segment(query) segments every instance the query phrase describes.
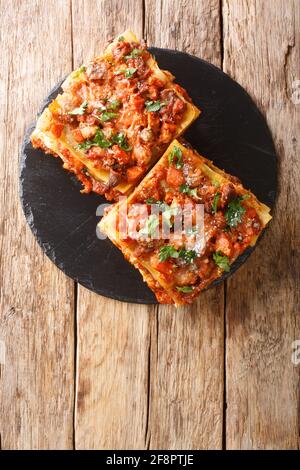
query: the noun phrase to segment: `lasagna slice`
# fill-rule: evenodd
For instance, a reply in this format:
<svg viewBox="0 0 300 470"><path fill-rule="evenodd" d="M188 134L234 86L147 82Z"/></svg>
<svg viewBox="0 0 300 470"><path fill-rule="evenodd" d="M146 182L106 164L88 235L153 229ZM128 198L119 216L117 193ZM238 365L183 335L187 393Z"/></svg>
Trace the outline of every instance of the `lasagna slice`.
<svg viewBox="0 0 300 470"><path fill-rule="evenodd" d="M64 168L74 173L83 185L82 193L93 191L104 196L110 201L123 194L128 194L147 171L159 158L173 139L178 136L196 119L200 112L192 103L186 91L178 85L173 83L174 77L168 72L160 70L155 59L146 48L145 44L139 43L133 32L127 31L109 45L102 56L96 58L90 63L71 73L62 85L63 92L47 107L39 118L31 139L33 146L62 159Z"/></svg>
<svg viewBox="0 0 300 470"><path fill-rule="evenodd" d="M140 271L144 279L156 295L159 302L179 305L191 303L202 290L231 269L232 264L249 246L253 246L271 218L269 208L257 200L254 194L244 188L239 180L214 166L212 162L201 156L186 143L174 140L160 159L131 195L110 208L100 223L100 228L123 253L126 258Z"/></svg>

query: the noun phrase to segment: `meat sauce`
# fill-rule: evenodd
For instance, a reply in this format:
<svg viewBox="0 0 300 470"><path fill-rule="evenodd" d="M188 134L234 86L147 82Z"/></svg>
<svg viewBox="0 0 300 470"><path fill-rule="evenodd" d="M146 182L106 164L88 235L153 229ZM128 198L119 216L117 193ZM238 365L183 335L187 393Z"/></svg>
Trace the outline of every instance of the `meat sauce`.
<svg viewBox="0 0 300 470"><path fill-rule="evenodd" d="M52 125L51 131L56 137L60 137L64 126L68 125L78 146L92 162L95 168L109 171L109 181L96 188L96 192L108 194L111 189L111 198L116 197L113 188L122 182L136 183L145 172L153 158L162 153L174 137L179 123L182 121L187 105L177 92L189 100L187 92L177 85L167 89L165 84L155 76L149 65L150 54L144 44L137 44L119 40L112 50L113 59L97 58L89 65L80 69L78 77L69 83L68 90L49 106L56 123ZM88 173L82 176L77 172L84 186L84 193L95 189Z"/></svg>
<svg viewBox="0 0 300 470"><path fill-rule="evenodd" d="M199 159L189 148L182 151L182 147L173 152L175 158L156 166L146 184L141 186L136 192L133 204L140 203L147 204L148 217L139 221L142 236L131 238L130 233L126 241L129 245L135 256L146 261L160 273L168 285L184 298L185 303L191 301L197 294L225 271L229 271L231 263L248 247L251 242L262 230L262 224L256 211L251 205L252 195L244 190L240 191L241 185L235 185L229 181L222 183L213 180L205 174L199 166ZM182 232L182 236L180 240L175 239L172 229L168 238L151 239L148 232L146 238L143 233L143 229L151 216L153 205L159 205L162 209L159 213L159 227L161 227L164 211L169 211L173 207L179 206L183 209L187 203L192 209L192 218L194 223L194 210L197 204L204 204L204 221L205 245L199 249L195 244L192 248L186 249L187 241L190 247L195 235ZM139 215L129 212L127 218L129 226L132 220ZM157 290L159 300L161 300L161 292Z"/></svg>

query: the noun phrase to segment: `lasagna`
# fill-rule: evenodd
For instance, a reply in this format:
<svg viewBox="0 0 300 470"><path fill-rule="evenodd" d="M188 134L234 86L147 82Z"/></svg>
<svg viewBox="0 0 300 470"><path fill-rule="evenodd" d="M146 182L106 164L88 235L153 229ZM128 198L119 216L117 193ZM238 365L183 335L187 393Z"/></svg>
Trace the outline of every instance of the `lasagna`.
<svg viewBox="0 0 300 470"><path fill-rule="evenodd" d="M71 73L62 85L63 92L45 109L39 118L31 139L33 146L62 159L64 168L74 173L83 186L81 192L86 193L93 191L104 196L109 200L114 200L125 194L129 194L150 168L162 155L172 140L181 134L196 118L200 112L192 103L186 91L173 82L174 78L169 72L160 70L155 59L147 49L144 43L139 43L133 32L127 31L109 44L102 57L97 57L88 64Z"/></svg>
<svg viewBox="0 0 300 470"><path fill-rule="evenodd" d="M249 246L253 246L271 217L269 208L260 202L251 191L245 189L239 180L214 166L212 162L201 156L184 141L174 140L161 158L129 197L110 207L100 223L100 228L123 253L126 258L140 271L144 279L155 294L159 302L179 305L191 303L201 291L225 273L229 272L232 264Z"/></svg>

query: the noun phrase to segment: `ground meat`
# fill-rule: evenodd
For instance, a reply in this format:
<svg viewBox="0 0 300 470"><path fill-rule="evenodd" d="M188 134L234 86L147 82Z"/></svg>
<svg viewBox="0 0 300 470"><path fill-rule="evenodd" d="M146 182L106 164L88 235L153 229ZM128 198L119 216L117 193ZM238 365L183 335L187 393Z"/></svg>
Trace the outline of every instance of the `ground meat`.
<svg viewBox="0 0 300 470"><path fill-rule="evenodd" d="M124 41L121 41L117 43L113 50L113 55L116 61L117 60L123 59L123 57L131 53L131 47L129 43Z"/></svg>
<svg viewBox="0 0 300 470"><path fill-rule="evenodd" d="M191 265L192 266L189 266L178 268L174 271L174 281L177 286L181 286L192 285L196 283L198 279L198 273L196 269L195 271L195 266Z"/></svg>
<svg viewBox="0 0 300 470"><path fill-rule="evenodd" d="M138 257L144 254L152 252L155 248L157 248L163 244L165 242L162 240L157 239L148 241L141 239L139 239L139 243L138 244L134 249L134 255Z"/></svg>
<svg viewBox="0 0 300 470"><path fill-rule="evenodd" d="M109 177L107 182L106 184L107 190L116 186L121 182L122 178L121 174L117 172L112 169L110 169L109 173Z"/></svg>
<svg viewBox="0 0 300 470"><path fill-rule="evenodd" d="M104 78L105 75L107 70L107 66L108 64L104 61L102 61L96 62L95 61L89 65L86 70L86 74L90 80L98 80Z"/></svg>
<svg viewBox="0 0 300 470"><path fill-rule="evenodd" d="M231 201L237 197L237 194L235 189L232 183L225 183L221 188L220 206L223 208Z"/></svg>

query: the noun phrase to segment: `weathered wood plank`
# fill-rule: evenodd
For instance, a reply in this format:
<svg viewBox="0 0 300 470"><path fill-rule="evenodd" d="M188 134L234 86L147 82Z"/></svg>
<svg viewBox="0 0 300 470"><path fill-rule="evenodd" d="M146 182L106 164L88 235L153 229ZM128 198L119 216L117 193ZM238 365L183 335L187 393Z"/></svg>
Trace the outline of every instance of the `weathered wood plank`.
<svg viewBox="0 0 300 470"><path fill-rule="evenodd" d="M76 418L75 428L76 449L113 448L121 449L132 448L140 449L145 447L146 441L148 393L148 371L150 328L150 313L154 308L123 303L100 297L79 286L78 291L78 348ZM105 0L96 2L73 0L73 38L75 67L88 58L100 53L108 39L122 32L129 27L142 37L143 12L142 1Z"/></svg>
<svg viewBox="0 0 300 470"><path fill-rule="evenodd" d="M223 299L224 291L220 286L204 293L194 306L181 309L177 311L172 307L159 307L157 323L152 325L151 346L150 399L148 441L150 448L184 449L218 449L222 447L223 381ZM220 42L219 1L183 1L179 2L154 0L147 0L145 12L146 38L149 44L186 51L199 56L218 65L221 63Z"/></svg>
<svg viewBox="0 0 300 470"><path fill-rule="evenodd" d="M291 361L293 340L300 338L299 272L300 224L298 210L300 191L299 143L298 138L300 121L299 94L292 90L296 85L295 80L299 79L300 5L297 0L279 0L269 1L225 0L223 6L224 40L224 69L248 90L264 113L274 136L278 153L280 181L278 198L273 220L267 234L249 261L228 283L227 306L227 447L233 449L297 449L299 429L298 415L299 383L299 369Z"/></svg>
<svg viewBox="0 0 300 470"><path fill-rule="evenodd" d="M64 276L42 253L25 222L20 206L18 194L18 158L20 146L25 130L34 116L48 90L71 69L71 26L68 1L11 1L0 1L1 20L1 39L2 51L0 59L1 166L0 204L1 208L1 266L0 271L1 301L0 339L6 350L5 364L1 365L0 390L0 426L2 449L61 449L72 448L73 430L73 342L73 282Z"/></svg>

